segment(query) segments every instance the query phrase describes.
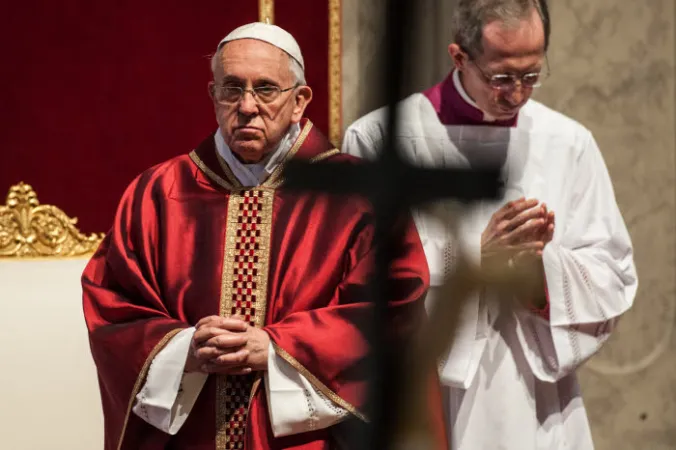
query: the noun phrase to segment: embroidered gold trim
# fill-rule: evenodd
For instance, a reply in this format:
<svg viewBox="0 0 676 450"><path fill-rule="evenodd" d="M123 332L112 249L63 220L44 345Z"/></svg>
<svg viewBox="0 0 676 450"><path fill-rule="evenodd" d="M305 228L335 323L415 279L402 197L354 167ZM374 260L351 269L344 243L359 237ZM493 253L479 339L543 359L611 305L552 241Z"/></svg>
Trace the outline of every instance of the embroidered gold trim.
<svg viewBox="0 0 676 450"><path fill-rule="evenodd" d="M263 327L267 308L267 293L274 190L265 188L254 188L239 192L231 192L228 200L223 263L220 308L219 314L225 318L235 313L245 318L252 326ZM221 450L233 448L242 442L237 439L244 432L251 398L257 387L255 379L256 374L245 376L217 376L216 422L216 449ZM230 435L237 438L231 440Z"/></svg>
<svg viewBox="0 0 676 450"><path fill-rule="evenodd" d="M135 398L143 385L153 359L167 344L174 336L183 330L183 328L177 328L167 333L151 351L145 361L141 369L134 386L131 394L119 439L117 449L120 450L124 439L129 417L135 401Z"/></svg>
<svg viewBox="0 0 676 450"><path fill-rule="evenodd" d="M49 205L41 205L36 193L30 185L22 182L10 187L5 205L0 205L0 257L34 258L45 257L73 257L89 255L95 251L104 237L103 233L84 234L76 227L77 219L71 218L63 211L55 206Z"/></svg>
<svg viewBox="0 0 676 450"><path fill-rule="evenodd" d="M332 401L364 422L368 422L368 418L360 412L351 404L340 397L319 380L292 356L290 354L273 342L272 344L276 353L290 364L323 394Z"/></svg>
<svg viewBox="0 0 676 450"><path fill-rule="evenodd" d="M282 174L285 164L295 156L305 141L310 132L313 127L313 123L309 120L308 120L299 135L296 141L285 157L282 163L277 166L277 167L264 183L262 183L261 187L275 188L279 187L283 182Z"/></svg>
<svg viewBox="0 0 676 450"><path fill-rule="evenodd" d="M340 153L340 150L336 149L334 149L326 152L324 152L310 159L310 163L314 163L322 161Z"/></svg>
<svg viewBox="0 0 676 450"><path fill-rule="evenodd" d="M342 138L342 28L341 0L329 0L329 47L328 51L329 55L328 79L329 91L329 138L333 145L340 147Z"/></svg>
<svg viewBox="0 0 676 450"><path fill-rule="evenodd" d="M274 190L254 188L242 193L231 193L228 204L222 284L220 315L224 317L229 316L234 303L232 296L235 290L233 286L235 270L236 245L239 238L237 234L238 231L250 231L248 224L239 222L241 215L240 205L245 206L245 198L251 198L255 195L260 195L262 208L258 215L262 222L256 225L261 235L255 240L259 247L255 252L258 262L253 265L257 270L257 275L253 277L253 281L247 284L247 288L254 290L257 299L256 304L255 325L261 328L264 324L267 296L267 284L271 234L272 228L272 206L274 199ZM251 288L250 283L256 283L256 289Z"/></svg>
<svg viewBox="0 0 676 450"><path fill-rule="evenodd" d="M265 23L274 24L274 0L259 0L259 21Z"/></svg>
<svg viewBox="0 0 676 450"><path fill-rule="evenodd" d="M203 172L210 178L219 185L224 188L230 191L237 190L231 184L214 172L201 160L194 150L189 153L191 159L198 167Z"/></svg>

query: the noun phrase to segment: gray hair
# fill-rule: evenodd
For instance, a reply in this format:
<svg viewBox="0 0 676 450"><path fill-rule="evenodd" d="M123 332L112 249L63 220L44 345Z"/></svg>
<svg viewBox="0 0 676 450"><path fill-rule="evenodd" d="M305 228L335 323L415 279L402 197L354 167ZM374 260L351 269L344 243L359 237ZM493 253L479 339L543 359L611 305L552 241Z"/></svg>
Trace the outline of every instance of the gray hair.
<svg viewBox="0 0 676 450"><path fill-rule="evenodd" d="M502 22L507 26L517 25L521 20L529 18L535 8L543 22L545 33L545 51L548 47L550 31L548 9L545 0L459 0L454 12L452 22L455 42L472 57L480 55L483 50L482 42L484 26L496 20Z"/></svg>
<svg viewBox="0 0 676 450"><path fill-rule="evenodd" d="M306 84L304 70L298 61L289 55L287 53L290 63L290 70L294 78L295 83L302 86ZM214 55L212 55L210 64L212 73L215 79L219 66L223 49L226 45L221 46Z"/></svg>

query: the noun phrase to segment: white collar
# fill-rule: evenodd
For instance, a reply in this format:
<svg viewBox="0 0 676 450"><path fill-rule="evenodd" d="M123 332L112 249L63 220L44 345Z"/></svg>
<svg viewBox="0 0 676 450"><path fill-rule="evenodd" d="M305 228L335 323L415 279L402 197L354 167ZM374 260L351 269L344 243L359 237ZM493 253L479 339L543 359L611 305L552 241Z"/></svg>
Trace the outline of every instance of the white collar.
<svg viewBox="0 0 676 450"><path fill-rule="evenodd" d="M484 116L482 120L489 122L494 122L496 119L481 109L469 96L464 88L460 79L460 74L458 70L453 70L452 79L455 87L458 92L464 101L476 109L481 110Z"/></svg>
<svg viewBox="0 0 676 450"><path fill-rule="evenodd" d="M229 147L225 142L220 127L216 132L214 138L217 152L225 161L230 168L237 179L243 186L248 187L257 186L266 180L283 160L299 136L301 129L299 124L293 124L274 151L259 163L249 164L245 164L239 161L234 155Z"/></svg>

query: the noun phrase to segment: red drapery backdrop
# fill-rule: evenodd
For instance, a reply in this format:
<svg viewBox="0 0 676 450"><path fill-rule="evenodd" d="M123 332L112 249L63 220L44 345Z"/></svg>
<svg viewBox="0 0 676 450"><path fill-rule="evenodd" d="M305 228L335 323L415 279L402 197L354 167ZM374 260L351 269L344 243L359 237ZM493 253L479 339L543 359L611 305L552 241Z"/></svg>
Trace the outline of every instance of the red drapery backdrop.
<svg viewBox="0 0 676 450"><path fill-rule="evenodd" d="M230 1L202 0L190 3L164 0L97 2L89 0L25 0L4 4L0 13L0 39L5 63L0 74L0 194L4 196L10 186L23 181L33 186L43 204L55 205L79 219L78 226L84 232L108 231L118 201L126 185L144 169L179 154L188 152L217 127L206 88L210 78L209 57L220 39L236 26L259 19L259 0ZM296 35L306 60L306 77L315 94L307 116L326 133L337 126L336 99L330 97L329 61L336 61L330 57L329 32L335 32L335 0L275 0L273 21ZM331 5L334 13L334 28L329 27Z"/></svg>

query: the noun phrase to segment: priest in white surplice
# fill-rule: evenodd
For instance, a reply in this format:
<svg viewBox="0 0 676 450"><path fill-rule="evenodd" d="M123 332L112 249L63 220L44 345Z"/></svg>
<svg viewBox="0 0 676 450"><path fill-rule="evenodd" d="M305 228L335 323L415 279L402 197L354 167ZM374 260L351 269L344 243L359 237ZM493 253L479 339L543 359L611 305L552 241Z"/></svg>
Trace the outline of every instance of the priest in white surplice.
<svg viewBox="0 0 676 450"><path fill-rule="evenodd" d="M507 268L528 263L540 281L529 298L520 299L524 307L516 311L507 308L498 294L485 290L468 304L453 348L439 364L453 450L514 450L593 449L590 429L574 371L598 351L616 325L619 317L633 305L637 284L631 240L615 200L612 184L601 153L590 131L577 122L529 98L547 73L546 52L549 34L547 4L530 0L459 1L454 13L455 39L448 49L455 67L444 81L422 93L412 95L401 102L397 142L411 161L418 165L476 167L494 164L501 165L505 184L505 198L464 208L458 233L459 241L454 241L444 226L420 209L414 213L430 268L432 288L427 302L454 300L434 295L445 274L452 270L454 255L460 245L480 264L500 264ZM342 151L372 159L383 147L387 112L381 109L370 113L348 127Z"/></svg>

